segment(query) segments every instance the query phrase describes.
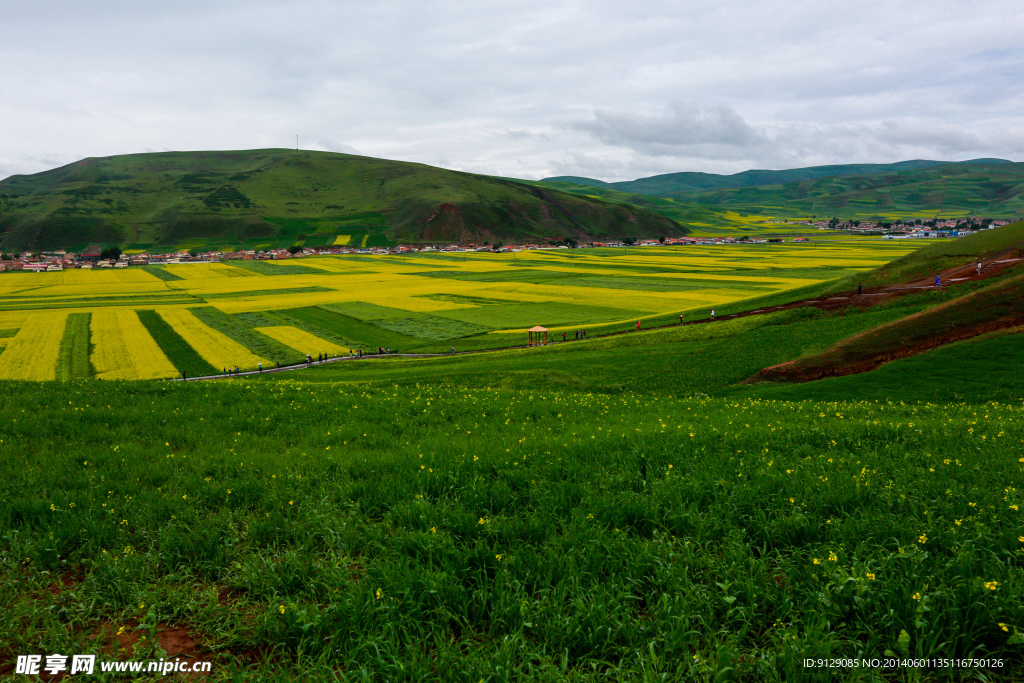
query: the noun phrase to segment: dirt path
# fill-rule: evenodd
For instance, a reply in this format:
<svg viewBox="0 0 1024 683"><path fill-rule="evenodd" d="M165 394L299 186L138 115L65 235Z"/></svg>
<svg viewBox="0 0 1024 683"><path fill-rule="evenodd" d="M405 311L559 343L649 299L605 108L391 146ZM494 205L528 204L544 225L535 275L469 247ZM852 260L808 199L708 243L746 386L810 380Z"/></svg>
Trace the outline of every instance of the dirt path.
<svg viewBox="0 0 1024 683"><path fill-rule="evenodd" d="M913 293L917 291L938 288L932 280L922 280L911 283L864 289L859 295L856 291L838 293L825 298L800 300L776 306L679 324L670 324L645 328L640 332L646 332L684 326L708 324L745 317L767 314L800 307L811 306L824 310L834 310L851 307L866 308L889 298ZM526 345L450 353L398 353L355 356L345 356L252 371L196 377L178 378L172 381L205 381L303 370L331 363L380 360L391 358L436 358L494 353L503 351L530 348ZM975 280L986 279L1024 260L1024 258L1002 258L998 256L981 262L980 273L976 263L950 269L939 274L941 286ZM593 337L597 339L638 333L634 330L627 330ZM549 345L584 342L589 340L568 340L562 341L552 341Z"/></svg>

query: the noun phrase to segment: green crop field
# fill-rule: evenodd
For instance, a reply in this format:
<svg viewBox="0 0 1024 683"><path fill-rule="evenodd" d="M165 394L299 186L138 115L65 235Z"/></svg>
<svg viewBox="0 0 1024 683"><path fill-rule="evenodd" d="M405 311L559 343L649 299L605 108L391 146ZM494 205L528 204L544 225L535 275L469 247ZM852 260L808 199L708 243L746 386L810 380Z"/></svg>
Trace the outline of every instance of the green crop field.
<svg viewBox="0 0 1024 683"><path fill-rule="evenodd" d="M211 680L342 681L1013 681L1024 664L1024 383L1014 364L1024 347L1020 322L857 374L803 383L750 382L766 366L822 357L891 328L918 335L944 311L970 310L963 324L1004 314L1024 268L1018 263L977 280L881 298L869 305L798 306L723 320L724 315L767 308L949 263L1002 254L1019 240L1020 225L906 254L883 242L616 251L500 257L320 259L302 264L318 272L274 275L273 287L246 284L254 296L227 296L255 278L216 277L219 267L170 268L181 280L107 281L106 288L172 290L203 300L195 306L1 311L0 365L14 377L0 382L0 673L12 675L16 654L93 653L102 661L178 657L212 663ZM126 365L148 373L136 346L174 371L207 363L219 370L224 349L266 360L300 338L407 349L489 349L518 343L542 315L566 344L422 358L350 357L300 370L197 382L95 380ZM545 274L566 272L585 278L712 280L716 287L696 290L573 286ZM97 283L43 273L32 288L12 284L9 296L81 297ZM786 277L832 267L840 279ZM465 277L423 277L441 264ZM30 371L65 381L24 381ZM841 663L827 668L807 665L818 658ZM575 342L573 331L584 325L589 339ZM520 279L474 277L505 272Z"/></svg>

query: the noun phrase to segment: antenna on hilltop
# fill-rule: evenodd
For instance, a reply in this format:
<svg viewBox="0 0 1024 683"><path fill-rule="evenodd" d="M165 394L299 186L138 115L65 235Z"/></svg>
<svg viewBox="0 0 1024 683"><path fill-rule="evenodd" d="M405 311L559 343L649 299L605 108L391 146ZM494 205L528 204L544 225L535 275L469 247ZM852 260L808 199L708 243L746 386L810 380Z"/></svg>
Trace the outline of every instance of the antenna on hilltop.
<svg viewBox="0 0 1024 683"><path fill-rule="evenodd" d="M298 150L299 146L299 136L297 133L296 138L296 150Z"/></svg>

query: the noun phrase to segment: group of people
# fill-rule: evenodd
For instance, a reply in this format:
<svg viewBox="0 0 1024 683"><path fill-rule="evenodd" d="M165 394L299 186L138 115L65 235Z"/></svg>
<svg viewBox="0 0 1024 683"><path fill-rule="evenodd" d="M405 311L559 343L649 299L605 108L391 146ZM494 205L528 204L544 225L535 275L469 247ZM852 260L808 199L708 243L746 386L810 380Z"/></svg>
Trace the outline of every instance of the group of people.
<svg viewBox="0 0 1024 683"><path fill-rule="evenodd" d="M586 331L585 329L581 329L576 331L576 339L578 340L582 340L587 338L586 335Z"/></svg>
<svg viewBox="0 0 1024 683"><path fill-rule="evenodd" d="M390 347L378 347L378 355L387 355L391 354Z"/></svg>

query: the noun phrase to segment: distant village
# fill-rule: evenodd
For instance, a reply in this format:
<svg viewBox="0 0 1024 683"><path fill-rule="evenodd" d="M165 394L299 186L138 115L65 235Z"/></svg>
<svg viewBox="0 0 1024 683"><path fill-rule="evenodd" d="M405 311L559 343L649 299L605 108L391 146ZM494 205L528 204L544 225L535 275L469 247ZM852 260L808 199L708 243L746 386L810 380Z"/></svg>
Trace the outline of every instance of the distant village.
<svg viewBox="0 0 1024 683"><path fill-rule="evenodd" d="M961 218L911 219L875 222L856 220L842 220L834 217L829 219L794 221L771 221L791 225L804 225L821 230L835 230L847 232L877 234L882 232L887 239L956 237L968 235L975 231L996 227L1014 222L1019 219Z"/></svg>
<svg viewBox="0 0 1024 683"><path fill-rule="evenodd" d="M189 263L209 263L234 260L281 260L334 255L377 255L431 252L495 252L500 253L578 248L641 247L808 242L809 237L759 237L739 236L709 237L610 240L579 243L570 238L558 243L498 244L399 245L391 247L375 247L359 248L345 246L299 247L266 250L212 251L189 250L158 254L142 253L123 253L119 248L91 245L82 253L72 253L61 250L4 254L0 260L0 271L29 271L50 272L68 269L123 268L138 266ZM807 226L822 230L840 230L844 232L882 234L885 239L931 238L964 236L976 231L1008 224L1015 219L956 219L912 220L889 222L843 221L833 218L828 220L800 221L771 221L791 226Z"/></svg>

